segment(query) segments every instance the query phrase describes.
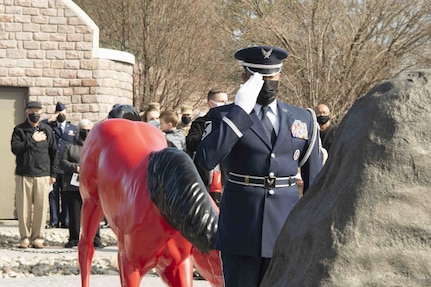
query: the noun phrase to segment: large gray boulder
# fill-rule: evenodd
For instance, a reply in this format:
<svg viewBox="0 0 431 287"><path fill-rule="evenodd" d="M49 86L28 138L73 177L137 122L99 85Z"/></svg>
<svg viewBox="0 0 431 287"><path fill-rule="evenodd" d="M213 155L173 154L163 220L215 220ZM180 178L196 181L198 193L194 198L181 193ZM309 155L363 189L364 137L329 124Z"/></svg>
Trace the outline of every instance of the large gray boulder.
<svg viewBox="0 0 431 287"><path fill-rule="evenodd" d="M261 286L308 286L341 286L431 286L431 69L403 74L397 78L380 83L364 96L356 101L339 126L328 160L315 182L289 216L276 244L273 259Z"/></svg>

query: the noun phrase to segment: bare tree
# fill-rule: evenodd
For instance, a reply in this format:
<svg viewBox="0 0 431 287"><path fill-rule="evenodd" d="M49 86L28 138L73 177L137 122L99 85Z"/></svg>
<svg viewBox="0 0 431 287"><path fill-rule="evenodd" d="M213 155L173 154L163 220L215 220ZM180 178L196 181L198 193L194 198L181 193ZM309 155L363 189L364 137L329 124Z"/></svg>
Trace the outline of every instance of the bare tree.
<svg viewBox="0 0 431 287"><path fill-rule="evenodd" d="M226 57L225 48L231 46L228 35L214 16L217 8L216 2L209 0L196 1L192 0L173 1L135 0L109 0L96 2L76 1L94 20L100 26L102 43L108 47L121 49L133 53L136 58L134 81L134 98L135 106L142 109L149 102L160 102L163 108L176 109L184 102L199 105L206 96L208 90L216 86L229 87L229 75L227 71L232 60Z"/></svg>
<svg viewBox="0 0 431 287"><path fill-rule="evenodd" d="M364 94L374 85L381 80L392 77L402 71L416 67L428 60L420 54L427 50L431 35L431 5L425 0L400 1L396 0L375 0L371 1L355 0L348 1L340 0L287 0L283 1L251 0L243 1L225 1L226 11L230 11L231 22L226 24L232 25L229 29L235 31L235 37L242 46L257 44L269 44L282 46L289 51L290 56L285 63L281 90L287 101L306 107L312 107L320 103L327 103L339 117L343 116L356 99Z"/></svg>
<svg viewBox="0 0 431 287"><path fill-rule="evenodd" d="M100 27L103 45L132 52L138 60L135 69L135 105L142 108L147 102L158 101L166 108L175 109L185 102L199 104L209 89L215 86L223 86L233 94L240 80L240 73L232 55L236 49L257 44L277 45L286 48L290 54L284 65L280 93L283 99L294 104L310 108L320 103L327 103L338 117L342 117L356 99L364 94L379 81L392 77L405 70L430 64L429 48L431 33L431 6L428 0L401 1L397 0L243 0L200 0L166 1L144 0L108 0L96 2L77 0L77 4L82 6Z"/></svg>

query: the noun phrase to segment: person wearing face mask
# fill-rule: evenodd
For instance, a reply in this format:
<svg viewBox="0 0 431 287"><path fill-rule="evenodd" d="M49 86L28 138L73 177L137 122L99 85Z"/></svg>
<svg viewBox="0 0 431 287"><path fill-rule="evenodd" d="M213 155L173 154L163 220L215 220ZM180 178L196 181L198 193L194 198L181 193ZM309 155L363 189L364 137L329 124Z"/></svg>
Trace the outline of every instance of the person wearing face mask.
<svg viewBox="0 0 431 287"><path fill-rule="evenodd" d="M193 160L202 179L208 190L209 191L212 181L212 176L213 172L203 169L197 164L195 155L197 147L201 140L204 131L204 127L208 114L203 115L205 116L198 117L192 122L191 127L186 138L186 150L187 152ZM224 90L219 88L215 88L210 90L207 95L207 104L210 109L223 106L228 103L228 95ZM220 169L222 172L222 184L223 186L227 179L227 174L223 164L221 164ZM210 192L214 200L219 204L220 198L221 193L214 193Z"/></svg>
<svg viewBox="0 0 431 287"><path fill-rule="evenodd" d="M224 286L228 287L239 286L259 286L271 261L274 245L289 214L300 198L296 182L296 175L300 167L305 192L315 179L322 167L322 151L318 141L319 133L314 110L297 107L277 100L278 86L281 76L282 61L288 54L286 50L272 46L255 46L240 50L235 53L235 58L243 63L243 83L238 90L233 103L209 111L202 140L198 146L196 154L198 163L203 168L209 170L213 168L222 160L226 166L229 178L224 187L220 205L218 228L215 241L215 247L220 250L223 270Z"/></svg>
<svg viewBox="0 0 431 287"><path fill-rule="evenodd" d="M185 136L187 136L190 129L191 128L192 118L193 109L192 106L187 105L183 105L181 108L181 120L178 124L176 128L181 131L184 135Z"/></svg>
<svg viewBox="0 0 431 287"><path fill-rule="evenodd" d="M60 102L56 103L55 113L49 118L42 121L48 124L53 129L58 149L58 157L60 158L66 145L73 142L78 136L78 131L77 126L66 120L67 118L67 113L66 106ZM63 195L65 194L62 189L63 183L63 172L60 168L58 171L56 183L53 185L53 189L49 195L49 203L50 217L49 222L46 226L46 228L68 228L69 220L68 210L67 206L68 206L67 202Z"/></svg>
<svg viewBox="0 0 431 287"><path fill-rule="evenodd" d="M160 115L160 111L158 107L153 106L149 106L145 111L141 117L142 121L146 122L158 128L160 128L160 121L159 119Z"/></svg>
<svg viewBox="0 0 431 287"><path fill-rule="evenodd" d="M214 170L206 170L201 168L197 163L195 154L197 147L201 140L204 129L204 125L206 121L207 115L208 114L198 117L192 121L190 129L186 137L186 151L192 159L201 178L207 189L207 190L217 205L219 206L220 202L224 183L227 179L227 172L222 161ZM207 104L209 109L210 109L222 106L228 103L228 96L224 89L218 88L214 88L209 91L207 95ZM212 187L217 179L218 173L220 173L221 178L220 187L216 190L212 190ZM194 279L201 279L203 278L195 269L193 275Z"/></svg>
<svg viewBox="0 0 431 287"><path fill-rule="evenodd" d="M80 236L80 216L82 204L82 200L79 189L80 158L82 147L93 125L91 121L87 119L81 119L78 124L78 138L73 142L68 144L65 148L60 159L60 167L64 172L64 196L68 204L69 216L69 239L65 246L67 248L71 248L78 245ZM99 248L103 248L104 246L101 241L100 234L100 229L99 229L94 239L94 247Z"/></svg>
<svg viewBox="0 0 431 287"><path fill-rule="evenodd" d="M50 185L54 184L56 180L56 174L58 167L57 146L53 132L50 126L41 122L42 107L41 103L34 101L27 102L25 114L27 118L25 122L15 127L11 139L11 149L16 158L15 181L16 179L16 208L18 219L20 238L19 248L27 248L30 246L34 248L43 248L45 228L48 206L48 195Z"/></svg>
<svg viewBox="0 0 431 287"><path fill-rule="evenodd" d="M332 125L331 116L332 116L330 110L328 106L324 104L320 104L315 107L315 111L320 128L320 136L322 143L323 147L329 152L329 150L333 142L334 136L336 131L336 127L333 123Z"/></svg>

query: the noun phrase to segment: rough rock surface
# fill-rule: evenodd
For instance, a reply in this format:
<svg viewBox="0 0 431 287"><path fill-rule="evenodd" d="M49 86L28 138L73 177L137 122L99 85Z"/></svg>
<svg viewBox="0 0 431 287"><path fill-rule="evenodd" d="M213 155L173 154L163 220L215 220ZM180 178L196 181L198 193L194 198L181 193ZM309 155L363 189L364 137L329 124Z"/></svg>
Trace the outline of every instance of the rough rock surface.
<svg viewBox="0 0 431 287"><path fill-rule="evenodd" d="M339 126L329 157L317 180L297 205L289 217L276 243L273 260L261 286L343 286L431 286L431 76L431 69L407 73L376 85L369 93L357 100Z"/></svg>

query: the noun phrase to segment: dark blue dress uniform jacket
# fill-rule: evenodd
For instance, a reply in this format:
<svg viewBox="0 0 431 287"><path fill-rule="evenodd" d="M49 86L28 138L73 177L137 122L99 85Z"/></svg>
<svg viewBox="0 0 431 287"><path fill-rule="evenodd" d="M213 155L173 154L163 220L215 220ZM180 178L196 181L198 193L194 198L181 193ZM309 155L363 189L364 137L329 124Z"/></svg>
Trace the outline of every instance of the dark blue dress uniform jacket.
<svg viewBox="0 0 431 287"><path fill-rule="evenodd" d="M64 130L64 132L62 132L61 128L56 121L51 122L47 122L45 119L44 123L46 123L51 126L52 129L54 133L57 145L58 151L58 159L60 160L63 152L65 148L69 143L73 143L74 141L78 139L78 130L77 126L70 123L71 122L66 122ZM60 174L64 174L62 170L58 170L59 175Z"/></svg>
<svg viewBox="0 0 431 287"><path fill-rule="evenodd" d="M267 176L272 172L278 177L296 176L298 169L298 164L306 152L312 136L314 122L311 113L305 109L278 102L277 107L280 126L276 141L273 148L256 113L248 114L238 106L232 104L211 109L208 115L205 132L197 150L198 163L205 169L211 169L224 158L228 170L238 174L256 176ZM227 253L248 256L272 258L275 242L290 212L299 200L298 189L296 185L287 187L272 188L273 192L263 187L246 186L234 183L228 181L225 186L220 207L220 213L218 230L216 238L216 248ZM322 168L322 156L317 139L308 161L301 167L301 172L304 182L304 192L308 187ZM307 125L308 136L299 139L293 135L291 126L299 121Z"/></svg>

